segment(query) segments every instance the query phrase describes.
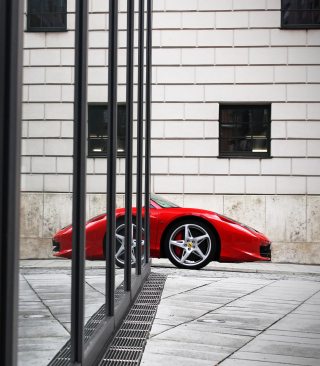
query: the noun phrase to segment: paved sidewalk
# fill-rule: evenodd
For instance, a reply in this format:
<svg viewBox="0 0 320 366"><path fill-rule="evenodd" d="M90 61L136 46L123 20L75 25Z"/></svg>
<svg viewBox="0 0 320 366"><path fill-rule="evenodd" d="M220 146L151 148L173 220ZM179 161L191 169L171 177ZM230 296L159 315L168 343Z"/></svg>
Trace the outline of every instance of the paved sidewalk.
<svg viewBox="0 0 320 366"><path fill-rule="evenodd" d="M243 273L236 277L218 277L210 278L207 273L205 277L198 277L197 272L187 274L183 272L178 276L176 270L174 275L169 274L151 333L144 352L141 365L148 366L198 366L214 365L231 366L268 366L305 365L320 366L320 277L315 275L315 281L308 281L302 276L293 276L288 280L281 274L272 279L267 275L253 275L245 278Z"/></svg>
<svg viewBox="0 0 320 366"><path fill-rule="evenodd" d="M19 319L18 366L46 366L51 360L70 338L71 318L71 279L70 270L66 271L64 267L55 268L50 270L47 266L49 261L41 261L44 267L35 267L26 265L29 269L20 271L19 292ZM85 324L89 319L105 302L105 276L100 273L93 273L91 271L86 273L85 282ZM116 269L116 277L115 284L117 288L123 280L123 271Z"/></svg>
<svg viewBox="0 0 320 366"><path fill-rule="evenodd" d="M201 365L246 366L309 365L316 366L320 365L320 266L265 263L256 262L248 263L213 263L198 271L176 269L168 260L153 259L153 272L166 273L168 277L149 340L144 353L141 365L150 366ZM71 261L64 259L50 260L20 260L19 342L19 366L45 366L68 340L70 336ZM104 302L105 281L103 269L105 265L105 261L86 261L86 321ZM116 269L116 286L122 281L123 270Z"/></svg>
<svg viewBox="0 0 320 366"><path fill-rule="evenodd" d="M211 262L204 268L201 270L208 271L234 271L254 273L272 273L295 274L303 274L307 275L314 274L320 274L320 265L287 264L268 262L250 262L228 263ZM71 260L58 258L60 259L36 260L20 260L20 267L25 269L30 268L62 268L66 269L71 268ZM152 258L152 266L156 267L177 268L167 259L162 259ZM105 261L95 260L94 261L86 260L86 269L101 269L105 268Z"/></svg>

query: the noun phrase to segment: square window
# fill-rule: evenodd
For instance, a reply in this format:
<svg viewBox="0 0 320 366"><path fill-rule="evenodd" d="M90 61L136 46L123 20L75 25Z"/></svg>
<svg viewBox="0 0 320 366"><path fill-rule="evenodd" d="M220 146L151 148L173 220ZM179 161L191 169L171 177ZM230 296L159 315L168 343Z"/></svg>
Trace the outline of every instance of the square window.
<svg viewBox="0 0 320 366"><path fill-rule="evenodd" d="M27 19L27 31L39 32L60 31L67 31L67 0L28 0Z"/></svg>
<svg viewBox="0 0 320 366"><path fill-rule="evenodd" d="M310 28L320 28L320 0L281 0L281 28L299 28L303 29Z"/></svg>
<svg viewBox="0 0 320 366"><path fill-rule="evenodd" d="M88 157L107 157L108 132L108 105L88 105ZM126 105L117 105L117 157L125 157L126 121Z"/></svg>
<svg viewBox="0 0 320 366"><path fill-rule="evenodd" d="M219 128L219 157L239 157L244 158L263 157L270 158L270 106L262 105L220 105Z"/></svg>

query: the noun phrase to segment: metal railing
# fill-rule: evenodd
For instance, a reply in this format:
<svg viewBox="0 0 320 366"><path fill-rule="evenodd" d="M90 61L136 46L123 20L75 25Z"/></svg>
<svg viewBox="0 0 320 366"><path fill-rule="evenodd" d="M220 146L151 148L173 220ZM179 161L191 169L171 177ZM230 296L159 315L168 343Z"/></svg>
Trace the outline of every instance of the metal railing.
<svg viewBox="0 0 320 366"><path fill-rule="evenodd" d="M71 349L70 364L92 366L111 341L114 333L120 325L150 272L149 206L150 198L150 148L151 92L152 0L147 0L146 88L145 153L145 202L144 243L145 263L141 264L142 244L142 183L143 141L144 39L144 0L139 0L138 91L138 120L137 137L138 141L137 166L137 218L136 275L131 279L132 174L133 138L133 68L134 0L127 0L127 84L126 101L127 107L126 128L125 227L126 253L125 258L124 295L119 303L115 303L115 274L116 184L117 64L118 0L109 0L109 45L108 114L107 201L106 255L106 291L105 316L88 341L84 343L85 225L86 187L86 144L88 11L88 0L76 0L75 76L74 116L73 217L71 314ZM19 0L0 0L0 200L0 339L0 364L6 366L15 366L17 362L19 245L21 115L22 69L23 2Z"/></svg>

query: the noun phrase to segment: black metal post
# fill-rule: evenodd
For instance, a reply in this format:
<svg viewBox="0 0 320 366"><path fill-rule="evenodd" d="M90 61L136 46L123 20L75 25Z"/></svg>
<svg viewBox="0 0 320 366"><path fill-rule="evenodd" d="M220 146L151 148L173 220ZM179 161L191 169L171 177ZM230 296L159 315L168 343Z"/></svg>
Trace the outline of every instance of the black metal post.
<svg viewBox="0 0 320 366"><path fill-rule="evenodd" d="M145 137L145 262L148 263L150 256L150 183L151 161L151 112L152 90L152 10L153 0L147 0L147 41L146 48L147 46L146 55L146 114Z"/></svg>
<svg viewBox="0 0 320 366"><path fill-rule="evenodd" d="M139 0L139 25L138 32L139 36L138 43L138 103L137 126L137 197L137 229L136 264L136 271L137 275L141 275L141 256L142 250L141 246L142 232L142 176L143 154L143 81L144 59L144 0Z"/></svg>
<svg viewBox="0 0 320 366"><path fill-rule="evenodd" d="M127 0L127 67L126 74L127 72L126 87L126 154L125 177L125 253L125 267L124 271L125 291L131 291L131 257L132 235L132 165L133 143L132 144L133 136L133 65L134 43L134 1L130 0Z"/></svg>
<svg viewBox="0 0 320 366"><path fill-rule="evenodd" d="M82 364L84 353L84 308L85 294L84 290L85 278L85 251L86 237L85 233L86 211L86 131L87 109L87 49L88 27L88 9L87 0L76 0L76 25L75 48L75 80L74 103L74 132L73 183L73 222L72 245L72 279L71 302L71 363L76 364Z"/></svg>
<svg viewBox="0 0 320 366"><path fill-rule="evenodd" d="M22 35L23 23L23 2L19 0L0 0L0 124L0 228L0 352L0 364L4 366L17 366L18 313L19 269L19 245L20 223L20 170L21 140L21 113L22 91L22 55L23 39Z"/></svg>
<svg viewBox="0 0 320 366"><path fill-rule="evenodd" d="M115 216L116 206L116 166L117 144L117 42L118 20L118 0L109 0L109 52L108 75L108 141L107 152L108 156L107 173L107 218L106 241L106 316L114 316L115 275L115 240L116 220Z"/></svg>

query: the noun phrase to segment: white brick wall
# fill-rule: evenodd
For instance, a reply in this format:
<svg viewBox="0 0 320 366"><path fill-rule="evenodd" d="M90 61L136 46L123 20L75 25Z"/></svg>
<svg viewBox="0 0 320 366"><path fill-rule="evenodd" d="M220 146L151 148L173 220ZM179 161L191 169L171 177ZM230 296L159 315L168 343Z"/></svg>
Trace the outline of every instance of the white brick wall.
<svg viewBox="0 0 320 366"><path fill-rule="evenodd" d="M187 194L191 201L193 196L203 194L230 195L319 194L320 120L320 30L298 30L280 29L280 0L155 0L154 5L153 28L153 52L152 157L153 190L160 193L175 194ZM68 5L68 32L56 33L25 33L24 73L23 140L22 144L23 164L22 189L33 191L69 192L72 186L74 63L74 20L75 0L69 0ZM219 103L261 103L271 105L271 159L219 159ZM89 4L88 100L92 103L106 103L108 76L108 2L101 0L93 0ZM119 4L119 42L118 99L125 103L126 63L126 2L122 0ZM105 193L106 159L87 159L88 192ZM118 190L124 190L124 159L118 159ZM135 69L135 84L137 81L137 70Z"/></svg>
<svg viewBox="0 0 320 366"><path fill-rule="evenodd" d="M218 194L244 194L245 192L245 177L243 176L216 176L215 179L215 193Z"/></svg>
<svg viewBox="0 0 320 366"><path fill-rule="evenodd" d="M214 177L212 176L199 176L187 177L187 175L184 179L184 192L187 193L207 193L212 194L214 191Z"/></svg>
<svg viewBox="0 0 320 366"><path fill-rule="evenodd" d="M318 177L308 177L307 180L307 194L316 195L320 195L320 178Z"/></svg>
<svg viewBox="0 0 320 366"><path fill-rule="evenodd" d="M233 12L227 11L229 12L217 12L216 15L216 28L248 28L249 22L249 13L247 12Z"/></svg>
<svg viewBox="0 0 320 366"><path fill-rule="evenodd" d="M246 179L246 194L275 194L276 192L276 178L271 176L247 176Z"/></svg>
<svg viewBox="0 0 320 366"><path fill-rule="evenodd" d="M306 177L280 177L280 175L277 179L276 183L277 191L276 193L285 195L288 194L305 194L306 192Z"/></svg>
<svg viewBox="0 0 320 366"><path fill-rule="evenodd" d="M233 31L231 30L218 30L214 29L216 30L199 30L197 34L198 34L198 46L201 47L225 47L229 46L232 47L233 45Z"/></svg>
<svg viewBox="0 0 320 366"><path fill-rule="evenodd" d="M170 158L169 161L169 174L198 174L199 168L199 159L197 158Z"/></svg>

